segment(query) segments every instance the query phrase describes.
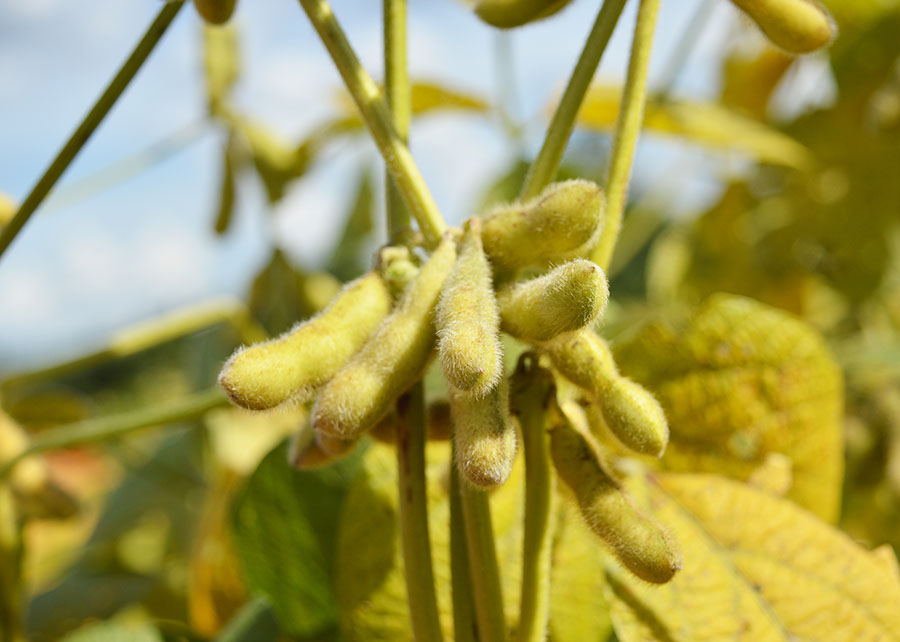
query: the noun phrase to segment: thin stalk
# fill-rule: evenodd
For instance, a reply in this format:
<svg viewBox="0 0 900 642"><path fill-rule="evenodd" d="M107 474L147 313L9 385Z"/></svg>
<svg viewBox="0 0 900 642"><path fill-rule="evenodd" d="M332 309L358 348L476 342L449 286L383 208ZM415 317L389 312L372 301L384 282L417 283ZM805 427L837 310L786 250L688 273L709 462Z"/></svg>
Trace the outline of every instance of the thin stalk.
<svg viewBox="0 0 900 642"><path fill-rule="evenodd" d="M488 493L475 487L466 480L461 479L459 485L460 495L466 531L476 618L480 642L503 642L506 638L506 629L502 593L493 533Z"/></svg>
<svg viewBox="0 0 900 642"><path fill-rule="evenodd" d="M406 144L408 140L411 117L411 93L408 73L407 54L406 0L383 0L384 37L385 91L388 106L391 112L392 121L399 137ZM388 236L391 242L396 242L404 230L410 227L410 216L398 189L388 171L385 181Z"/></svg>
<svg viewBox="0 0 900 642"><path fill-rule="evenodd" d="M417 222L427 244L432 247L437 245L446 227L445 223L422 176L414 162L408 148L392 123L391 116L378 88L360 63L335 17L327 0L299 0L330 55L365 122L411 214Z"/></svg>
<svg viewBox="0 0 900 642"><path fill-rule="evenodd" d="M549 613L551 551L553 531L551 527L552 504L554 481L550 463L548 436L546 429L546 414L544 409L547 387L535 378L535 385L527 387L520 415L526 471L524 540L523 545L523 572L521 588L519 624L517 636L517 642L543 642L546 638Z"/></svg>
<svg viewBox="0 0 900 642"><path fill-rule="evenodd" d="M73 423L42 432L29 444L28 448L0 467L0 480L4 479L16 465L26 457L51 450L68 448L93 443L112 440L146 428L188 420L201 416L211 409L228 405L228 400L220 388L216 387L169 402Z"/></svg>
<svg viewBox="0 0 900 642"><path fill-rule="evenodd" d="M91 109L35 185L22 204L9 224L0 231L0 258L37 208L47 196L61 176L124 91L153 50L184 3L183 0L163 3L157 16L135 48Z"/></svg>
<svg viewBox="0 0 900 642"><path fill-rule="evenodd" d="M631 50L626 81L616 127L606 185L606 221L597 246L592 253L592 260L605 270L609 267L621 227L632 163L643 117L647 93L647 75L660 2L660 0L641 0Z"/></svg>
<svg viewBox="0 0 900 642"><path fill-rule="evenodd" d="M573 130L576 118L589 86L618 21L627 0L604 0L593 27L571 76L569 82L552 118L539 154L528 172L520 197L526 199L535 196L555 178L567 144Z"/></svg>
<svg viewBox="0 0 900 642"><path fill-rule="evenodd" d="M415 385L406 399L402 401L397 424L398 488L399 496L399 517L406 584L414 638L419 642L441 641L443 637L441 631L435 590L428 524L425 467L426 422L423 385L420 381Z"/></svg>
<svg viewBox="0 0 900 642"><path fill-rule="evenodd" d="M452 598L453 608L454 636L455 642L476 642L478 638L472 592L472 582L464 519L459 488L460 482L456 466L455 453L451 453L449 490L450 500L450 543Z"/></svg>

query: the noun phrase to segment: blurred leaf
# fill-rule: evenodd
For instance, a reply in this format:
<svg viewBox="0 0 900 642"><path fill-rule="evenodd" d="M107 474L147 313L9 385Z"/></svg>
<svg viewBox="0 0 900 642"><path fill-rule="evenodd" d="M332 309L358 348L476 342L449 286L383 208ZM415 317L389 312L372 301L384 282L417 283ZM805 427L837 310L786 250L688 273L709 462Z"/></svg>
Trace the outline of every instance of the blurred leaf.
<svg viewBox="0 0 900 642"><path fill-rule="evenodd" d="M148 624L133 624L115 621L93 623L80 628L64 637L61 642L122 642L126 640L130 642L162 642L163 638L155 628Z"/></svg>
<svg viewBox="0 0 900 642"><path fill-rule="evenodd" d="M359 276L369 267L362 254L362 250L367 246L374 228L375 204L375 196L371 172L366 169L362 169L356 182L355 193L350 204L350 208L341 237L329 260L328 271L334 274L341 280L346 282Z"/></svg>
<svg viewBox="0 0 900 642"><path fill-rule="evenodd" d="M235 193L236 189L235 180L235 157L237 153L235 148L236 144L233 135L229 135L222 151L222 159L219 197L216 215L214 221L214 230L217 235L221 235L228 231L233 216L235 205Z"/></svg>
<svg viewBox="0 0 900 642"><path fill-rule="evenodd" d="M824 642L856 642L860 640L900 640L900 583L896 570L896 560L860 548L851 539L791 503L742 484L716 476L667 474L651 477L649 483L638 475L630 477L629 487L640 504L670 529L684 551L684 566L668 584L658 586L639 581L609 557L606 594L618 638L623 642L700 642L723 639L762 641L820 640Z"/></svg>
<svg viewBox="0 0 900 642"><path fill-rule="evenodd" d="M314 635L328 631L337 625L339 616L338 605L332 586L332 576L338 536L338 520L350 486L359 469L362 457L361 450L330 467L316 470L296 471L288 465L286 448L283 443L265 458L240 492L233 505L232 524L238 556L241 560L248 585L268 598L285 632L295 635Z"/></svg>
<svg viewBox="0 0 900 642"><path fill-rule="evenodd" d="M216 638L216 642L271 642L277 638L280 630L276 619L268 600L264 597L258 596L249 601L235 616L221 633Z"/></svg>
<svg viewBox="0 0 900 642"><path fill-rule="evenodd" d="M794 483L788 496L830 522L838 516L843 470L841 374L818 334L805 323L785 313L749 299L725 294L711 297L688 322L677 329L662 323L650 324L635 337L616 348L616 359L623 372L653 391L665 410L671 433L669 445L661 464L669 470L718 472L743 480L764 462L769 453L780 453L792 459Z"/></svg>
<svg viewBox="0 0 900 642"><path fill-rule="evenodd" d="M899 0L820 0L827 7L843 30L848 28L862 28L883 17L888 13L897 11L900 6ZM843 31L839 35L839 39L843 32Z"/></svg>
<svg viewBox="0 0 900 642"><path fill-rule="evenodd" d="M265 189L269 202L276 203L283 198L288 183L304 175L308 167L309 159L300 154L294 146L263 124L245 119L237 122L237 129L244 137L249 147L253 163Z"/></svg>
<svg viewBox="0 0 900 642"><path fill-rule="evenodd" d="M13 217L18 209L18 205L16 203L9 195L4 192L0 191L0 229L8 223Z"/></svg>
<svg viewBox="0 0 900 642"><path fill-rule="evenodd" d="M751 57L744 55L739 48L731 53L724 61L722 72L722 102L725 107L730 108L759 120L765 119L769 102L773 93L787 71L795 61L795 57L769 45L765 45L761 52Z"/></svg>
<svg viewBox="0 0 900 642"><path fill-rule="evenodd" d="M731 150L747 155L761 162L797 168L808 168L813 160L806 148L795 140L761 122L750 119L715 103L707 103L651 99L647 102L643 126L650 132L673 136L687 141L716 149ZM615 124L618 114L621 90L616 87L596 86L590 89L579 114L579 125L592 129L611 130Z"/></svg>
<svg viewBox="0 0 900 642"><path fill-rule="evenodd" d="M208 101L211 113L219 114L227 103L230 92L240 76L241 68L238 47L237 31L233 25L221 26L214 26L204 25L203 30L204 60L204 69L206 80Z"/></svg>

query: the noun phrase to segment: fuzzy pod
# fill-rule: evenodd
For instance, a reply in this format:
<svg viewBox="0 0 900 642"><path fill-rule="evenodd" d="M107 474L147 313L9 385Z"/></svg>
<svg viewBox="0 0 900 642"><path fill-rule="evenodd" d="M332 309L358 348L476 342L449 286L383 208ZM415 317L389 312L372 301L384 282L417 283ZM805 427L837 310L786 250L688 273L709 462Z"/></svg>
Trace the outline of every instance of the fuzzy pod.
<svg viewBox="0 0 900 642"><path fill-rule="evenodd" d="M593 262L583 259L578 259L562 265L540 277L506 287L497 296L501 317L501 329L520 339L533 342L546 342L563 333L575 331L593 323L605 308L608 300L608 284L604 272Z"/></svg>
<svg viewBox="0 0 900 642"><path fill-rule="evenodd" d="M604 470L594 449L584 437L564 422L551 430L551 452L554 465L563 481L574 493L581 512L589 527L612 548L616 556L628 570L646 581L659 584L668 582L682 566L682 556L676 543L663 527L639 512L618 482Z"/></svg>
<svg viewBox="0 0 900 642"><path fill-rule="evenodd" d="M263 410L275 407L291 399L306 400L341 368L364 343L390 309L391 299L387 286L378 274L370 273L346 285L324 311L278 338L238 350L225 364L217 380L234 404L253 410Z"/></svg>
<svg viewBox="0 0 900 642"><path fill-rule="evenodd" d="M236 4L236 0L194 0L194 5L198 13L206 22L216 25L221 25L228 21L234 11Z"/></svg>
<svg viewBox="0 0 900 642"><path fill-rule="evenodd" d="M517 27L549 16L559 11L571 1L569 0L482 0L475 4L474 10L483 21L495 27L507 29Z"/></svg>
<svg viewBox="0 0 900 642"><path fill-rule="evenodd" d="M603 226L605 207L605 199L602 189L591 181L578 179L552 184L536 197L523 203L514 203L497 207L484 217L482 239L485 250L493 265L499 270L509 270L534 264L545 265L574 257L582 249L593 244Z"/></svg>
<svg viewBox="0 0 900 642"><path fill-rule="evenodd" d="M660 457L668 444L669 430L663 409L651 393L638 384L620 375L606 342L590 329L580 331L561 335L543 345L555 368L565 377L588 393L590 398L600 409L608 429L624 446L638 453Z"/></svg>
<svg viewBox="0 0 900 642"><path fill-rule="evenodd" d="M448 232L404 293L396 308L378 327L362 348L323 388L313 408L313 427L325 433L343 439L354 438L375 425L386 413L395 399L420 378L434 346L434 328L432 313L443 285L455 262L456 250L452 236Z"/></svg>
<svg viewBox="0 0 900 642"><path fill-rule="evenodd" d="M502 374L503 358L499 337L500 318L492 284L491 268L484 253L481 241L479 219L469 219L460 245L459 256L444 286L435 311L435 323L438 340L438 354L446 380L455 388L480 396L487 394L496 384Z"/></svg>
<svg viewBox="0 0 900 642"><path fill-rule="evenodd" d="M791 53L808 53L826 46L833 40L837 33L836 24L827 10L817 0L731 0L734 4L742 10L754 21L773 44Z"/></svg>
<svg viewBox="0 0 900 642"><path fill-rule="evenodd" d="M462 478L481 488L493 488L501 485L508 479L514 463L517 447L516 432L509 413L508 394L508 381L503 377L487 395L481 397L451 388L450 399L456 462Z"/></svg>

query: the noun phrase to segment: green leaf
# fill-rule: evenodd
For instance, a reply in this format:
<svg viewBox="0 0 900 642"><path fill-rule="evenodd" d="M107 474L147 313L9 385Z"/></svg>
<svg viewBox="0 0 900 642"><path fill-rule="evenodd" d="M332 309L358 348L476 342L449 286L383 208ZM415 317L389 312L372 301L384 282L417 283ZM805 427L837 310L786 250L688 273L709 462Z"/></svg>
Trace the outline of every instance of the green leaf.
<svg viewBox="0 0 900 642"><path fill-rule="evenodd" d="M163 639L157 630L148 624L128 624L118 621L109 621L89 624L65 636L61 642L121 642L125 640L132 642L162 642Z"/></svg>
<svg viewBox="0 0 900 642"><path fill-rule="evenodd" d="M264 459L236 498L233 508L232 523L237 553L242 563L248 585L268 598L284 631L292 635L307 636L326 632L338 624L339 613L332 582L339 516L349 488L359 469L362 451L356 453L332 466L317 470L297 471L288 466L286 448L283 443Z"/></svg>

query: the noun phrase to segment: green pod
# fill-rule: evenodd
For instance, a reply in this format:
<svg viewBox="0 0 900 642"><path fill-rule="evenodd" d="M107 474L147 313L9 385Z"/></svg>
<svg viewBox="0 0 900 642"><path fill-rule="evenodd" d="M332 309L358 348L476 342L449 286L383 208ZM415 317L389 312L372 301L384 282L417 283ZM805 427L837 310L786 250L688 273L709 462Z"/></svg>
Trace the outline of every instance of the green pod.
<svg viewBox="0 0 900 642"><path fill-rule="evenodd" d="M659 457L664 452L668 442L669 430L663 409L651 393L638 384L619 375L611 353L605 341L588 328L581 331L558 336L543 346L554 366L561 374L587 392L590 398L600 409L608 429L624 446L636 452Z"/></svg>
<svg viewBox="0 0 900 642"><path fill-rule="evenodd" d="M457 466L463 477L474 485L484 488L492 488L503 484L511 473L517 448L516 431L509 414L508 399L508 382L504 376L488 394L480 396L450 388L450 404L453 426L453 436Z"/></svg>
<svg viewBox="0 0 900 642"><path fill-rule="evenodd" d="M262 410L272 408L292 399L305 401L341 368L362 345L390 309L391 299L387 286L378 274L370 273L345 286L324 311L278 338L238 350L225 364L217 380L234 404L253 410Z"/></svg>
<svg viewBox="0 0 900 642"><path fill-rule="evenodd" d="M837 32L835 22L827 10L815 0L732 0L733 4L740 8L754 21L773 44L791 53L808 53L826 46L833 40Z"/></svg>
<svg viewBox="0 0 900 642"><path fill-rule="evenodd" d="M497 270L509 270L534 264L546 265L576 256L583 249L593 244L603 226L605 201L602 189L592 182L578 179L552 184L536 197L523 203L514 203L497 207L484 217L482 236L485 251Z"/></svg>
<svg viewBox="0 0 900 642"><path fill-rule="evenodd" d="M561 478L574 492L581 512L589 527L612 548L616 556L628 570L646 581L659 584L668 582L682 566L681 553L675 542L662 526L640 513L619 483L604 470L593 447L568 424L562 424L551 430L551 453L554 464Z"/></svg>
<svg viewBox="0 0 900 642"><path fill-rule="evenodd" d="M452 235L448 233L404 293L395 310L382 322L362 348L323 388L313 408L313 426L324 433L344 439L354 438L375 425L386 413L395 399L420 378L434 346L434 328L432 313L443 285L452 268L456 258L456 249Z"/></svg>
<svg viewBox="0 0 900 642"><path fill-rule="evenodd" d="M562 265L541 277L509 286L500 292L497 297L501 318L501 329L518 338L533 342L546 342L563 333L575 331L593 323L605 308L608 298L608 284L604 272L593 262L583 259L578 259Z"/></svg>
<svg viewBox="0 0 900 642"><path fill-rule="evenodd" d="M475 4L474 10L483 21L493 26L506 29L520 26L550 16L563 8L571 0L482 0Z"/></svg>
<svg viewBox="0 0 900 642"><path fill-rule="evenodd" d="M236 0L194 0L194 5L198 13L206 22L216 25L221 25L228 21L234 11L236 4Z"/></svg>
<svg viewBox="0 0 900 642"><path fill-rule="evenodd" d="M435 311L435 322L438 340L438 352L443 371L447 380L453 387L480 396L487 394L496 384L502 373L502 350L499 338L500 319L492 285L491 269L483 250L480 235L480 220L471 218L466 225L458 259L445 284Z"/></svg>

